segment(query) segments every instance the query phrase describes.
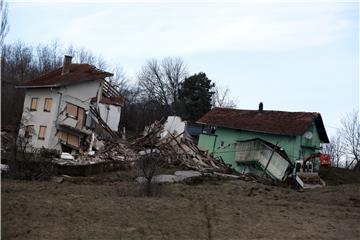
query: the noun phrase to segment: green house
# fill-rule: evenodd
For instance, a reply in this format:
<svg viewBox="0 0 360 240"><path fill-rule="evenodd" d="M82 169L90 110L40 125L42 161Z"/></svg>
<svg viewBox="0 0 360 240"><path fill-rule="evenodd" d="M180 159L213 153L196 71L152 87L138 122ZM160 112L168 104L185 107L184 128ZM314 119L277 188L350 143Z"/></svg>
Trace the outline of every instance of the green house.
<svg viewBox="0 0 360 240"><path fill-rule="evenodd" d="M291 163L321 150L321 143L329 143L329 141L320 113L310 112L297 112L275 111L263 110L261 103L258 110L246 110L222 108L214 108L196 122L203 125L202 132L199 137L198 147L206 149L216 157L220 157L239 172L243 172L243 166L237 160L239 145L242 142L254 139L260 139L279 147L286 153ZM318 168L319 164L317 161L314 168Z"/></svg>

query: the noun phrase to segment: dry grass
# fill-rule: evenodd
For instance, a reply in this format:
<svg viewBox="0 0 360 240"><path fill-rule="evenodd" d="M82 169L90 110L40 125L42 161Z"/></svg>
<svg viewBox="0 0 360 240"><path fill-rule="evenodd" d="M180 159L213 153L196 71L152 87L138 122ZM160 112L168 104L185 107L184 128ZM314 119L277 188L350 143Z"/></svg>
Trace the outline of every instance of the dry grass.
<svg viewBox="0 0 360 240"><path fill-rule="evenodd" d="M205 182L197 185L177 184L163 184L161 197L146 197L141 195L141 185L128 181L85 181L57 183L51 182L31 182L8 180L2 180L2 239L341 239L358 239L360 232L358 224L360 217L360 185L348 185L334 186L302 192L298 192L288 189L240 181L231 181Z"/></svg>

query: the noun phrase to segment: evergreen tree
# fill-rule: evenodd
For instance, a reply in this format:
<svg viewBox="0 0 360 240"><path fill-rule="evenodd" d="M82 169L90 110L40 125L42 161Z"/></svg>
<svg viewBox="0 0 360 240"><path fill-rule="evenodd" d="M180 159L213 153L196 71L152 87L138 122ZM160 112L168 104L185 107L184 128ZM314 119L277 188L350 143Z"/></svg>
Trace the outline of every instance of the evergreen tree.
<svg viewBox="0 0 360 240"><path fill-rule="evenodd" d="M205 73L200 72L191 76L186 78L182 84L179 90L179 98L181 110L181 115L183 119L190 121L196 121L211 109L212 96L215 92L211 91L215 84L210 82L212 81L208 78Z"/></svg>

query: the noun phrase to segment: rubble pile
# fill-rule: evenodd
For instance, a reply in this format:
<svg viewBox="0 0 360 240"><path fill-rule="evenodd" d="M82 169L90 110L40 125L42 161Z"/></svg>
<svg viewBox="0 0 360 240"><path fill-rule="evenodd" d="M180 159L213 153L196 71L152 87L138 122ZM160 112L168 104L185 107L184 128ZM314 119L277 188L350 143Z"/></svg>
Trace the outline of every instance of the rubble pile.
<svg viewBox="0 0 360 240"><path fill-rule="evenodd" d="M135 161L138 157L138 153L137 153L127 146L126 144L118 142L108 142L103 149L99 151L93 155L86 153L76 156L72 159L55 159L54 162L60 165L86 165L99 163L106 162L121 162L126 163L130 165L133 165Z"/></svg>
<svg viewBox="0 0 360 240"><path fill-rule="evenodd" d="M169 132L168 132L167 136L159 141L156 145L166 158L167 164L179 165L187 167L187 168L204 172L209 172L214 171L228 173L232 173L233 171L230 167L225 164L221 159L216 159L211 156L205 151L200 150L193 142L189 136L184 132L175 136Z"/></svg>
<svg viewBox="0 0 360 240"><path fill-rule="evenodd" d="M207 151L204 151L198 148L198 146L194 144L191 138L183 128L181 133L179 133L173 129L177 127L171 126L166 129L167 123L161 125L160 121L155 121L151 126L146 129L144 136L137 139L131 144L131 147L140 151L146 149L158 149L165 163L169 165L175 165L184 166L189 169L196 170L203 172L210 172L214 171L226 173L234 173L234 171L220 159L216 159L209 155ZM170 121L171 117L169 117L167 121Z"/></svg>
<svg viewBox="0 0 360 240"><path fill-rule="evenodd" d="M174 130L165 129L163 124L159 121L156 121L148 127L147 127L142 137L136 139L130 143L110 142L106 143L104 148L92 155L87 153L78 156L73 159L58 159L54 162L61 165L84 165L105 162L122 162L130 166L134 165L136 160L142 155L150 154L154 152L160 153L164 164L171 165L183 166L189 169L196 170L202 172L210 172L233 173L235 172L220 159L216 159L209 155L208 152L200 149L194 144L190 136L184 130L180 133Z"/></svg>

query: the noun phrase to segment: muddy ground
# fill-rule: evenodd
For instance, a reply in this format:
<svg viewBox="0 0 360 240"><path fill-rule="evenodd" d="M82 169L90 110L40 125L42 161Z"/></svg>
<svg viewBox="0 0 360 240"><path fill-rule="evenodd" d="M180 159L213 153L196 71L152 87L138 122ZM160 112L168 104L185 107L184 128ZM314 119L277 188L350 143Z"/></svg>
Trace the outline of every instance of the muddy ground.
<svg viewBox="0 0 360 240"><path fill-rule="evenodd" d="M360 184L330 186L301 192L290 189L237 180L229 181L207 181L195 184L164 184L158 189L159 197L144 197L140 185L129 181L103 180L82 178L78 181L53 182L21 181L2 179L1 228L2 239L302 239L360 239Z"/></svg>

